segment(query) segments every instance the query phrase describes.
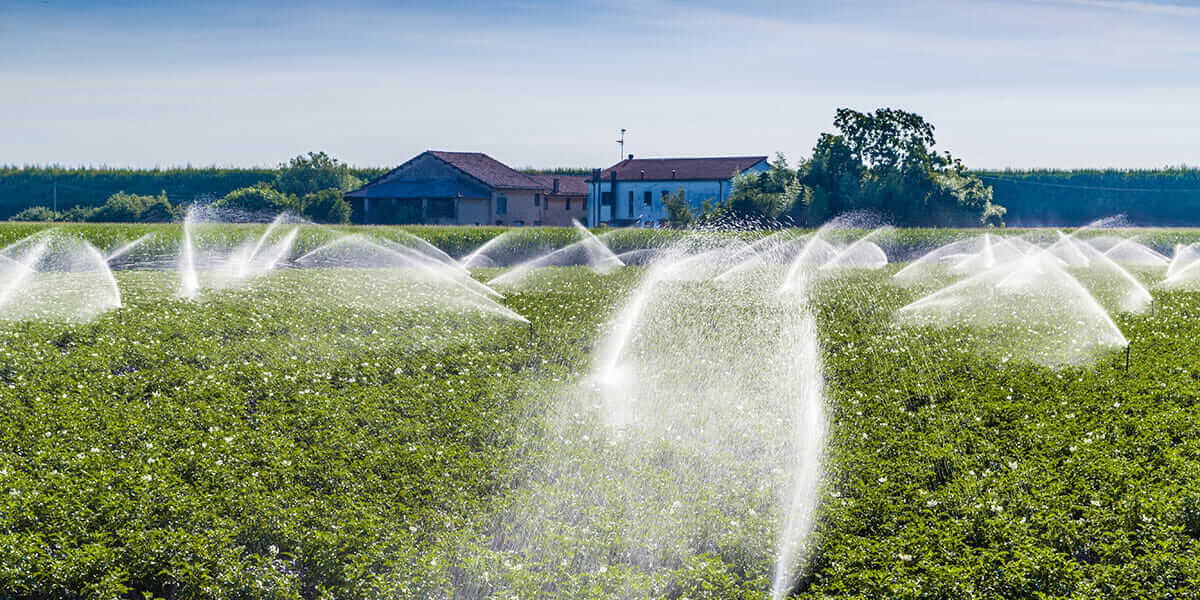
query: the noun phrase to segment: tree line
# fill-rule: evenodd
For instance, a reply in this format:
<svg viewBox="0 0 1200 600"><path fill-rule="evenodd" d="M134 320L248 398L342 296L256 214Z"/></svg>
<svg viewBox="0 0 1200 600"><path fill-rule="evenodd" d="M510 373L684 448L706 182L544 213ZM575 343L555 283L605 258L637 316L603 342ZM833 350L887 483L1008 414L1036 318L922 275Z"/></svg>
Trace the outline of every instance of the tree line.
<svg viewBox="0 0 1200 600"><path fill-rule="evenodd" d="M190 205L201 204L248 213L272 216L286 210L320 223L347 223L351 209L342 197L345 192L382 173L384 169L355 169L319 151L292 158L275 169L179 169L157 170L109 169L67 169L55 167L0 168L0 215L19 221L165 222L181 219ZM23 192L27 193L24 202L12 200ZM70 208L54 210L54 205Z"/></svg>
<svg viewBox="0 0 1200 600"><path fill-rule="evenodd" d="M1149 226L1167 226L1200 225L1200 169L1180 166L1157 169L1122 170L1117 169L977 171L977 176L994 190L993 195L1001 200L1008 210L1007 222L1012 226L1081 225L1115 215L1125 215L1131 224Z"/></svg>

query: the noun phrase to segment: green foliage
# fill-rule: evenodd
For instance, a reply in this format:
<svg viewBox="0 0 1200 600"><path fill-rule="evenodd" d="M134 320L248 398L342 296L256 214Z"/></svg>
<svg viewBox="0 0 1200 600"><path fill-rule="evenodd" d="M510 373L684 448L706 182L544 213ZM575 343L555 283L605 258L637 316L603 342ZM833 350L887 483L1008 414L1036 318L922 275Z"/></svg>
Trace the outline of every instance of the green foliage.
<svg viewBox="0 0 1200 600"><path fill-rule="evenodd" d="M47 207L41 206L35 206L23 210L17 213L10 218L11 221L38 222L49 222L61 220L61 215Z"/></svg>
<svg viewBox="0 0 1200 600"><path fill-rule="evenodd" d="M838 110L834 122L840 134L821 134L811 159L800 169L799 180L811 190L802 196L809 202L804 212L805 224L816 225L840 213L863 210L881 213L891 224L907 226L938 226L1003 225L1004 208L991 204L991 190L948 153L939 156L934 150L933 126L914 113L884 108L869 114L843 108Z"/></svg>
<svg viewBox="0 0 1200 600"><path fill-rule="evenodd" d="M96 207L102 205L112 195L120 191L141 195L154 195L164 191L173 205L218 198L235 189L274 179L276 171L272 169L179 168L165 169L29 167L0 166L0 218L6 218L29 206L52 206L57 195L57 207Z"/></svg>
<svg viewBox="0 0 1200 600"><path fill-rule="evenodd" d="M716 514L702 552L642 581L635 558L621 559L619 539L554 569L533 569L511 553L471 542L476 527L504 516L506 498L521 484L530 443L560 431L539 417L563 387L583 383L602 322L621 306L642 272L634 267L608 277L566 267L504 301L534 322L532 329L428 309L405 314L374 314L304 301L308 290L337 285L340 279L302 270L282 270L261 286L221 292L199 304L176 300L171 272L118 271L126 308L90 324L0 323L0 590L12 597L314 598L327 597L443 598L477 591L480 597L628 598L627 578L665 598L762 598L772 566L714 551L732 525ZM829 434L818 518L794 597L967 598L1088 597L1193 597L1200 589L1200 437L1200 294L1160 292L1154 313L1115 316L1134 348L1130 370L1115 353L1092 366L1050 370L1017 360L999 362L966 352L981 331L897 328L892 313L922 292L890 285L896 266L815 285L813 293L825 369ZM369 228L370 232L410 231L459 256L506 230L528 247L562 246L574 239L570 228ZM139 252L167 255L177 250L178 224L63 224L59 229L106 248L152 233ZM900 229L880 243L916 252L974 232L943 229ZM622 250L655 246L684 234L677 231L615 231L608 241ZM235 247L263 230L262 224L206 228L202 243ZM1196 230L1157 230L1141 240L1161 249L1200 238ZM338 231L369 231L354 227L304 227L296 239L302 253ZM52 225L17 222L0 227L1 245ZM559 572L597 563L612 566L571 578ZM596 532L554 531L565 539ZM1055 235L1052 231L1008 231L1020 235Z"/></svg>
<svg viewBox="0 0 1200 600"><path fill-rule="evenodd" d="M67 168L54 166L40 167L0 166L0 219L7 218L25 208L35 206L53 206L57 194L57 206L95 207L103 204L108 197L121 190L134 194L151 195L164 191L173 205L212 201L236 189L275 180L280 170L265 168L203 168L187 167L164 169L126 169L102 167ZM361 180L373 179L387 170L382 168L350 168L350 175Z"/></svg>
<svg viewBox="0 0 1200 600"><path fill-rule="evenodd" d="M105 204L87 213L87 220L97 222L117 223L126 222L168 222L174 219L174 211L164 191L157 196L142 196L135 194L129 194L122 191L109 197Z"/></svg>
<svg viewBox="0 0 1200 600"><path fill-rule="evenodd" d="M314 193L305 195L301 200L301 212L303 216L317 223L336 224L346 224L350 221L351 207L344 199L342 190L336 189L327 189Z"/></svg>
<svg viewBox="0 0 1200 600"><path fill-rule="evenodd" d="M756 174L742 173L735 176L731 192L727 198L725 204L717 208L713 217L718 218L728 218L741 222L760 222L764 224L772 224L791 214L803 196L803 189L798 181L796 171L790 169L783 154L778 154L767 171Z"/></svg>
<svg viewBox="0 0 1200 600"><path fill-rule="evenodd" d="M310 152L306 155L296 156L286 163L280 165L278 173L274 181L274 187L284 194L302 197L329 189L348 191L359 187L362 183L349 166L329 156L323 152Z"/></svg>
<svg viewBox="0 0 1200 600"><path fill-rule="evenodd" d="M298 207L295 199L265 184L260 184L253 186L234 190L213 204L214 208L240 211L248 214L270 216L286 211L296 211Z"/></svg>
<svg viewBox="0 0 1200 600"><path fill-rule="evenodd" d="M694 222L696 217L686 200L682 190L668 195L663 201L663 205L667 212L669 225L678 228L685 228Z"/></svg>

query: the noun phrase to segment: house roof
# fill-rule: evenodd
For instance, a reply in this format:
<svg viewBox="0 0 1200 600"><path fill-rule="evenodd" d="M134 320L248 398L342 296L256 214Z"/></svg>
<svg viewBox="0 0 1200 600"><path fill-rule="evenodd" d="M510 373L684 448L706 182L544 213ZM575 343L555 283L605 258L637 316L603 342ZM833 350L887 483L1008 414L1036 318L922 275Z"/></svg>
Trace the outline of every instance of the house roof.
<svg viewBox="0 0 1200 600"><path fill-rule="evenodd" d="M553 194L553 183L555 179L559 179L559 195L567 195L584 196L589 194L588 182L589 177L580 175L556 175L552 174L544 175L539 174L537 175L529 175L529 177L540 183L547 194Z"/></svg>
<svg viewBox="0 0 1200 600"><path fill-rule="evenodd" d="M746 170L759 163L767 160L768 156L741 156L735 157L663 158L641 159L630 159L624 160L602 171L601 176L602 180L609 180L615 172L617 181L646 180L720 180L732 178L737 172Z"/></svg>
<svg viewBox="0 0 1200 600"><path fill-rule="evenodd" d="M485 154L474 152L456 152L436 151L430 150L428 153L451 165L492 188L501 189L539 189L543 187L538 181L509 167Z"/></svg>

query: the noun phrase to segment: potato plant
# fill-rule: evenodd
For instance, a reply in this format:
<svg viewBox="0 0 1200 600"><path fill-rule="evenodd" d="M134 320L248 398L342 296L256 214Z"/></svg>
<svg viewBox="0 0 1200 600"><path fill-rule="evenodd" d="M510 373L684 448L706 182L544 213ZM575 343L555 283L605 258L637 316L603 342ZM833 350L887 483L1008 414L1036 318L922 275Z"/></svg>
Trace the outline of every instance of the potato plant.
<svg viewBox="0 0 1200 600"><path fill-rule="evenodd" d="M306 270L280 270L247 287L205 293L196 303L173 298L178 278L171 271L119 271L125 307L86 324L0 323L0 598L528 598L762 598L770 584L770 565L735 552L717 536L703 550L653 571L621 559L583 573L566 557L553 564L530 562L488 544L497 523L516 502L530 465L551 453L566 461L596 450L587 444L556 445L548 415L561 391L584 383L604 323L644 272L634 266L603 277L583 268L554 268L503 301L534 325L413 301L379 305L327 301L347 279ZM812 297L823 351L829 435L817 523L792 594L796 597L983 598L1076 597L1188 597L1200 594L1200 318L1200 294L1157 290L1153 313L1114 316L1131 345L1130 355L1109 352L1091 364L1053 369L973 351L998 332L897 326L893 313L921 293L890 284L893 267L821 281ZM174 252L175 226L69 226L104 248L156 231L153 252ZM411 229L458 256L500 230ZM904 230L895 235L915 249L969 232ZM33 230L24 225L0 228L0 239L12 241ZM650 244L659 232L631 232L623 245ZM1162 244L1191 240L1195 232L1162 230ZM553 533L567 544L590 533L566 527ZM703 516L717 532L734 529L717 514ZM304 231L310 247L329 231L314 227ZM230 226L230 244L255 226ZM760 544L772 548L776 540L765 530ZM627 554L623 539L604 545ZM498 271L480 270L475 277L487 281Z"/></svg>

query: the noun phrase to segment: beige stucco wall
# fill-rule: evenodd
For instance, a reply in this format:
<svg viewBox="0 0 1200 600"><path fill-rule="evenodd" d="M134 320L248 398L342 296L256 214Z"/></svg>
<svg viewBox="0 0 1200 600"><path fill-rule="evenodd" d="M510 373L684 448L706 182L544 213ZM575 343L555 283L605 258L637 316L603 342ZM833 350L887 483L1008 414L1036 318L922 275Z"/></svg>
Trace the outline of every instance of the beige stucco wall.
<svg viewBox="0 0 1200 600"><path fill-rule="evenodd" d="M542 220L542 207L534 205L534 194L540 194L540 191L530 190L505 190L493 192L491 207L492 215L491 224L499 223L505 225L513 225L517 222L526 226L538 225ZM507 214L496 214L497 201L500 196L507 196Z"/></svg>
<svg viewBox="0 0 1200 600"><path fill-rule="evenodd" d="M577 196L571 197L571 208L567 211L565 200L562 196L547 198L542 220L544 225L551 226L571 226L573 218L584 224L587 217L586 204L586 196Z"/></svg>
<svg viewBox="0 0 1200 600"><path fill-rule="evenodd" d="M490 199L486 198L462 198L459 203L458 217L457 224L464 225L487 225L493 223L495 220L490 218L491 212Z"/></svg>

